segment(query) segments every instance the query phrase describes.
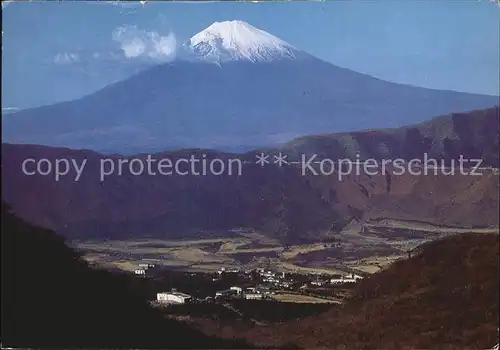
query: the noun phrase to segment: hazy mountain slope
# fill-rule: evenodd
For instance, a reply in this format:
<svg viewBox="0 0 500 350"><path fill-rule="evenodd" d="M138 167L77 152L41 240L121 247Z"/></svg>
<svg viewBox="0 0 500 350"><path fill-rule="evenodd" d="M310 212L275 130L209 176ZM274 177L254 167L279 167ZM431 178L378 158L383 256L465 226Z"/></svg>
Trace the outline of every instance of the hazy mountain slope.
<svg viewBox="0 0 500 350"><path fill-rule="evenodd" d="M499 227L499 218L497 214L500 208L498 195L500 188L497 174L489 172L479 176L457 175L453 176L439 175L408 176L404 177L392 176L391 193L379 193L370 198L368 205L362 216L365 221L378 221L385 219L406 220L461 227Z"/></svg>
<svg viewBox="0 0 500 350"><path fill-rule="evenodd" d="M35 348L174 348L239 348L247 346L242 342L224 341L208 337L178 322L166 320L162 314L150 308L146 300L142 298L132 276L113 274L107 271L90 268L74 251L65 246L64 241L52 232L26 223L13 215L2 204L2 345L6 347Z"/></svg>
<svg viewBox="0 0 500 350"><path fill-rule="evenodd" d="M354 297L341 310L333 309L323 314L272 327L256 327L245 334L248 339L255 339L262 345L275 346L281 344L292 343L304 348L351 349L427 349L431 348L450 349L488 349L498 343L499 301L499 238L497 234L464 234L429 243L421 249L419 254L410 259L397 262L382 272L377 273L362 281L356 289Z"/></svg>
<svg viewBox="0 0 500 350"><path fill-rule="evenodd" d="M394 175L389 172L385 175L380 174L371 176L363 174L358 176L353 175L345 177L342 181L338 181L337 176L317 176L312 183L313 188L330 204L333 211L345 219L355 218L367 222L376 222L385 219L412 221L437 225L463 227L498 227L499 223L498 211L500 207L498 196L500 188L497 174L490 172L485 172L480 176L462 175L458 174L450 176L440 174L420 175L413 175L408 173L401 175Z"/></svg>
<svg viewBox="0 0 500 350"><path fill-rule="evenodd" d="M433 116L490 107L498 104L498 97L427 89L391 83L335 66L288 46L270 35L255 28L250 30L253 35L240 35L239 31L247 31L247 24L217 26L216 36L205 34L201 40L195 34L192 47L202 58L183 60L157 66L75 101L21 111L8 115L3 121L2 135L5 142L41 144L46 145L123 152L189 147L232 149L241 145L257 147L277 145L302 135L373 128L394 127L422 121ZM215 65L210 57L214 52L217 59Z"/></svg>

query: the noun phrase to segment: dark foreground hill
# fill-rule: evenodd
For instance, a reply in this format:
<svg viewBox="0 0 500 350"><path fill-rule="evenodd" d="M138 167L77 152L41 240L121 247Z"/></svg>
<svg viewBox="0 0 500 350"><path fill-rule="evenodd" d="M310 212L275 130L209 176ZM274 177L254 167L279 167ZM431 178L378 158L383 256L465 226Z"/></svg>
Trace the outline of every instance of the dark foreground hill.
<svg viewBox="0 0 500 350"><path fill-rule="evenodd" d="M45 347L52 348L64 347L111 348L241 348L246 346L244 342L225 341L209 337L188 328L184 324L166 319L143 300L130 277L91 268L79 258L77 254L66 246L61 238L50 231L32 226L14 216L2 204L2 347L37 348Z"/></svg>
<svg viewBox="0 0 500 350"><path fill-rule="evenodd" d="M491 349L498 341L499 305L499 236L495 234L466 234L446 238L426 244L411 259L399 261L383 271L370 276L358 286L352 299L340 310L335 309L319 315L273 327L257 327L245 334L250 339L254 339L261 344L276 345L290 342L306 348L351 349Z"/></svg>

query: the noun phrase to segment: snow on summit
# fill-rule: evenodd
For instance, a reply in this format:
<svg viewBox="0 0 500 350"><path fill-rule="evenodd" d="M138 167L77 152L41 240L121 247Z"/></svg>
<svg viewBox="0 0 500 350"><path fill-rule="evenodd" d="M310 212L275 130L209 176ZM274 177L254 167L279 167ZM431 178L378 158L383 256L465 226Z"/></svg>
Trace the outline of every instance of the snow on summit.
<svg viewBox="0 0 500 350"><path fill-rule="evenodd" d="M219 62L234 60L247 60L253 62L271 61L285 58L294 59L300 51L286 42L264 31L254 27L244 21L233 21L215 22L204 30L193 36L186 44L188 50L200 58L210 61Z"/></svg>

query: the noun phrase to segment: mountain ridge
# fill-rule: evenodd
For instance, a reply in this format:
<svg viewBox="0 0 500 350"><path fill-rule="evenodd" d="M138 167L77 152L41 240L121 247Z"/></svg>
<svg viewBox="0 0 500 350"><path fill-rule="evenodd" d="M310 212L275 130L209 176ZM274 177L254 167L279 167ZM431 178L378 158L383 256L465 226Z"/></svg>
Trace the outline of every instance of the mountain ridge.
<svg viewBox="0 0 500 350"><path fill-rule="evenodd" d="M339 182L336 176L315 176L308 173L303 177L299 168L270 166L264 168L255 163L257 151L237 156L247 162L241 176L222 175L194 176L134 176L127 172L120 176L111 176L103 182L99 182L99 163L102 157L98 152L55 148L43 146L2 144L2 198L27 219L72 238L88 238L91 233L95 237L120 238L140 235L152 237L186 237L199 235L200 230L226 231L238 227L250 227L286 242L328 238L337 233L354 218L368 222L382 219L419 221L435 224L459 227L498 227L498 176L492 171L484 173L481 177L462 175L448 176L444 175L418 176L407 173L399 176L390 173L372 176L350 174ZM453 123L453 118L437 118L443 129L460 131L449 152L434 153L446 159L457 156L456 150L469 157L484 156L494 166L498 160L498 109L468 113L460 118L468 122ZM84 159L88 160L85 171L77 184L69 177L57 181L43 176L24 176L21 172L21 162L28 157L38 159L71 158L80 163ZM173 160L194 155L223 159L234 158L234 154L198 149L159 153L153 156ZM409 159L437 139L416 137L416 132L402 134L404 156ZM337 148L332 149L332 143L314 144L313 149L323 156L339 159L345 155L344 146L336 141ZM391 134L379 136L375 135L365 142L363 148L376 150L379 140L391 140ZM38 198L51 198L50 203L41 202ZM477 130L488 129L488 133L480 135ZM118 155L112 159L124 158Z"/></svg>
<svg viewBox="0 0 500 350"><path fill-rule="evenodd" d="M339 67L301 51L293 49L279 39L247 24L237 23L233 29L232 22L221 22L211 29L202 31L198 39L195 34L194 46L200 45L201 55L216 53L218 64L213 64L210 59L181 59L155 66L76 100L14 112L2 119L2 135L5 142L40 144L57 147L86 148L114 153L128 152L143 152L153 149L170 149L198 147L224 150L237 149L243 145L249 148L278 146L300 136L328 132L343 132L365 128L380 128L395 127L423 121L433 116L491 107L498 104L498 97L429 89L394 83ZM287 50L293 50L293 60Z"/></svg>
<svg viewBox="0 0 500 350"><path fill-rule="evenodd" d="M153 147L167 149L194 147L210 148L235 147L243 144L251 146L276 146L299 136L332 130L336 132L377 127L395 127L455 111L477 109L496 105L497 99L485 96L429 90L390 83L337 67L319 60L305 61L287 60L262 64L238 62L226 62L220 67L211 63L178 61L150 68L124 81L116 83L78 100L16 112L3 119L2 132L4 141L12 143L32 143L61 147L103 149L118 152L123 148L147 149ZM165 84L165 77L169 77L170 84ZM355 98L358 102L354 104L348 100Z"/></svg>

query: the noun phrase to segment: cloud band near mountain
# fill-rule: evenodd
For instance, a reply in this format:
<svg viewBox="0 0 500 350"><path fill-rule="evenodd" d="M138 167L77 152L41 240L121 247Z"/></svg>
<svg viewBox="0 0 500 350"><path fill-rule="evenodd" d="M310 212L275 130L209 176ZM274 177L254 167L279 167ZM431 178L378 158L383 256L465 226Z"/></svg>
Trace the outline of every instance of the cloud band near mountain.
<svg viewBox="0 0 500 350"><path fill-rule="evenodd" d="M164 36L154 31L149 32L145 30L141 29L134 25L124 25L116 28L112 34L112 39L120 44L121 49L127 58L147 57L165 60L170 60L175 58L177 45L175 34L171 32Z"/></svg>

